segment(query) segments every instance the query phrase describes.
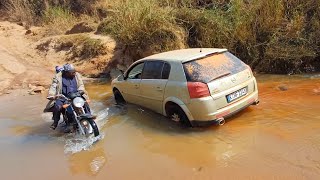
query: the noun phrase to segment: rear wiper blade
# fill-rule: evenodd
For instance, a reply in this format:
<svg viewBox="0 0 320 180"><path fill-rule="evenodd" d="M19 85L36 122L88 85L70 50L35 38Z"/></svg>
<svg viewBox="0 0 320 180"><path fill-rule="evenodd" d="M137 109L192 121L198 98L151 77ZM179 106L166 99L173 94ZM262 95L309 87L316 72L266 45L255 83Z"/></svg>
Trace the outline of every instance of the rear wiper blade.
<svg viewBox="0 0 320 180"><path fill-rule="evenodd" d="M215 77L209 81L208 82L208 83L223 77L227 76L231 74L230 72L226 73L220 75L216 77Z"/></svg>

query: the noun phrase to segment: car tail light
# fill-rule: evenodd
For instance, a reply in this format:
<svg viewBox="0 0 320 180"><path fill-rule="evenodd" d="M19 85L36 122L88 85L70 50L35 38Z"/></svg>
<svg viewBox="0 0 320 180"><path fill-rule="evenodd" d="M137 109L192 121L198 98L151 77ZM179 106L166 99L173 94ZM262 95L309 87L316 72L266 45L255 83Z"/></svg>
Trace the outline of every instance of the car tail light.
<svg viewBox="0 0 320 180"><path fill-rule="evenodd" d="M198 98L210 96L210 92L208 88L207 84L200 82L188 82L187 85L190 97L191 98Z"/></svg>

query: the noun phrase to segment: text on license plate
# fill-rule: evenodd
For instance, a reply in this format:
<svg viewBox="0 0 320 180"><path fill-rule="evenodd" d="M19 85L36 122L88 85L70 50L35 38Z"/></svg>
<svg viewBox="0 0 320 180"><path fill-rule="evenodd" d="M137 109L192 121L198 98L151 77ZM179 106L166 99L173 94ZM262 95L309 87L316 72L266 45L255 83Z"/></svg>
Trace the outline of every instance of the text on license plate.
<svg viewBox="0 0 320 180"><path fill-rule="evenodd" d="M228 103L229 103L247 94L247 87L240 89L226 96Z"/></svg>

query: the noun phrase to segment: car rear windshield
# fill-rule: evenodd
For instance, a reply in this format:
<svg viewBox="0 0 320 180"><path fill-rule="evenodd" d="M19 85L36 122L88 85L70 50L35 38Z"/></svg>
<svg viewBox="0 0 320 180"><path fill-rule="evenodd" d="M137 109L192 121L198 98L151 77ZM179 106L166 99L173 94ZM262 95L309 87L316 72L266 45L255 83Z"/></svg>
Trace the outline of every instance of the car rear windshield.
<svg viewBox="0 0 320 180"><path fill-rule="evenodd" d="M187 81L196 82L201 82L208 83L214 80L233 74L235 74L246 69L247 68L245 63L244 63L239 59L230 53L229 52L225 52L223 53L215 54L199 59L183 63L183 65Z"/></svg>

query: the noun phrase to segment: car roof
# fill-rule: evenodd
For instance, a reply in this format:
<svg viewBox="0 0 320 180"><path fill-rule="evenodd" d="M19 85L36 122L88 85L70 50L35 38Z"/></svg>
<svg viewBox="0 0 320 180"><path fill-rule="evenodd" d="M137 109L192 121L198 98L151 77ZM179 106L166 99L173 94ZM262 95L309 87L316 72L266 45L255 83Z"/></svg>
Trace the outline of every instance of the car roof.
<svg viewBox="0 0 320 180"><path fill-rule="evenodd" d="M182 49L170 51L152 55L141 59L141 61L150 60L157 60L172 61L176 61L185 62L190 61L204 57L210 54L226 52L227 50L228 49L209 48L191 48L187 49Z"/></svg>

